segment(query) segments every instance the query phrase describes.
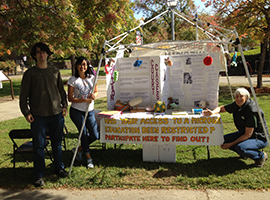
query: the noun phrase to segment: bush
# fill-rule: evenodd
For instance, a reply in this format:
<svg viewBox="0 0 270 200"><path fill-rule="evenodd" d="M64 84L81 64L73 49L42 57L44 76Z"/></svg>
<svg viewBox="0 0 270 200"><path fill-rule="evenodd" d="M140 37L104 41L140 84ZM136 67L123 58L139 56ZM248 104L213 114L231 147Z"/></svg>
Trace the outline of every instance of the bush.
<svg viewBox="0 0 270 200"><path fill-rule="evenodd" d="M9 61L1 62L0 63L0 70L3 70L5 72L9 72L14 70L17 66L17 64L13 61L7 60Z"/></svg>

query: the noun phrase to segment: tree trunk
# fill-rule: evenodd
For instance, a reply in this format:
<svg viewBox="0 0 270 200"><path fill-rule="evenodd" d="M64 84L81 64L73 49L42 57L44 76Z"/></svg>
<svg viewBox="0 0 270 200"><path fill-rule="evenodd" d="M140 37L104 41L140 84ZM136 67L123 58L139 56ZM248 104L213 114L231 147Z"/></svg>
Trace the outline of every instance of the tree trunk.
<svg viewBox="0 0 270 200"><path fill-rule="evenodd" d="M76 75L75 74L75 54L72 54L70 57L71 62L72 76Z"/></svg>
<svg viewBox="0 0 270 200"><path fill-rule="evenodd" d="M270 38L268 38L268 49L266 57L266 60L268 60L268 70L270 70ZM267 58L267 56L268 56L268 57Z"/></svg>
<svg viewBox="0 0 270 200"><path fill-rule="evenodd" d="M100 54L96 53L95 54L96 60L100 60L99 59Z"/></svg>
<svg viewBox="0 0 270 200"><path fill-rule="evenodd" d="M266 37L263 41L263 43L261 43L261 53L260 64L258 69L257 82L257 88L263 88L262 80L262 76L265 60L267 47L267 43L268 39Z"/></svg>

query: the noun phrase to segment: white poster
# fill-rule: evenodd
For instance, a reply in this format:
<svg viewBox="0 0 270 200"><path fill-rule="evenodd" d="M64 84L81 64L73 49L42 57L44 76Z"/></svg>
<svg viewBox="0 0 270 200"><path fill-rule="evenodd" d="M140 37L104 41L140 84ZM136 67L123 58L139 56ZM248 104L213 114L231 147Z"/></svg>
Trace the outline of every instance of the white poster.
<svg viewBox="0 0 270 200"><path fill-rule="evenodd" d="M161 56L122 58L118 58L112 71L110 71L110 76L107 80L107 93L108 109L113 109L113 105L117 100L128 101L141 96L144 101L138 106L145 106L154 105L155 101L162 100L167 104L169 97L178 101L181 110L189 111L193 108L196 108L201 100L208 102L208 108L212 109L218 106L218 101L219 71L220 66L219 59L219 52L211 53L211 57L213 58L213 63L209 66L204 65L203 60L206 55L202 54L192 54L172 56ZM174 63L170 66L166 66L164 60L168 58ZM114 70L118 72L118 80L114 80L113 73ZM134 64L139 61L142 63L138 66Z"/></svg>

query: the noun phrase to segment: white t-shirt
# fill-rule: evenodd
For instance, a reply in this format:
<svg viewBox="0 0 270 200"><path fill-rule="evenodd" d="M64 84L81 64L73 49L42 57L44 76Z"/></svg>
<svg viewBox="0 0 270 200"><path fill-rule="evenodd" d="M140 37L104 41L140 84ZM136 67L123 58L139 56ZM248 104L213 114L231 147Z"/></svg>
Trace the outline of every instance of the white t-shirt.
<svg viewBox="0 0 270 200"><path fill-rule="evenodd" d="M74 91L73 96L75 98L84 99L88 98L87 97L90 93L94 83L94 77L92 74L91 77L86 79L81 79L80 77L76 78L75 76L70 77L67 84L73 87L74 87ZM88 103L82 102L84 103L74 103L72 102L71 106L76 109L85 112L88 106ZM89 107L89 110L87 111L91 111L94 110L94 101L92 101Z"/></svg>

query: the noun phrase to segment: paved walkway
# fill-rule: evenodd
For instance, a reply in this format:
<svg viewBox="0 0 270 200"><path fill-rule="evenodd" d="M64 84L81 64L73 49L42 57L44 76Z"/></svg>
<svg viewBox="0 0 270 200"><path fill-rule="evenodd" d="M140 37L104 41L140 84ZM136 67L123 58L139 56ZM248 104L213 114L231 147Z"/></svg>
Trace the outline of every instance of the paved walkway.
<svg viewBox="0 0 270 200"><path fill-rule="evenodd" d="M252 200L256 199L261 200L270 200L270 192L264 191L260 191L218 190L167 190L163 189L153 190L138 189L130 190L125 189L123 190L110 189L90 190L66 189L45 189L23 190L0 190L0 199L4 200L19 199L27 199L50 200L48 199L57 200L93 200L91 199L100 200L165 200Z"/></svg>
<svg viewBox="0 0 270 200"><path fill-rule="evenodd" d="M229 76L229 83L232 84L238 84L249 85L249 79L244 76ZM270 77L263 77L262 80L263 85L268 85L269 87L270 83ZM226 76L220 76L219 79L220 83L228 84L228 81ZM252 75L251 80L253 87L256 87L257 85L257 76L253 76Z"/></svg>
<svg viewBox="0 0 270 200"><path fill-rule="evenodd" d="M255 199L266 200L270 200L270 191L228 190L166 190L162 189L156 190L131 190L123 189L119 190L113 189L89 190L67 189L62 189L58 190L54 189L45 189L23 190L10 190L0 189L0 199L4 200L17 199L36 199L43 200L48 199L71 200L87 200L91 199L104 200L127 200L125 199L134 200L159 200L168 199L172 200L176 199L187 200L236 200L251 200ZM19 99L2 103L0 103L0 122L22 116L19 107ZM238 84L249 85L248 79L242 76L231 76L229 79L231 84ZM99 97L103 97L106 96L106 85L98 85ZM263 85L270 84L270 77L263 77ZM220 83L227 84L228 82L226 77L220 77ZM251 77L252 84L255 88L257 82L255 77Z"/></svg>

